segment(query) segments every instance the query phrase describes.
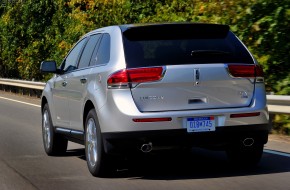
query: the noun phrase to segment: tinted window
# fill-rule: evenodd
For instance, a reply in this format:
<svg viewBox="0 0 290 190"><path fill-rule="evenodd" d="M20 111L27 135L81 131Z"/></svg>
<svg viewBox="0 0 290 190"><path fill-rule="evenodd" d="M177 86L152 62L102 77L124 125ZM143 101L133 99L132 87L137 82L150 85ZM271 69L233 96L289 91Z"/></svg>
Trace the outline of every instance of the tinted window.
<svg viewBox="0 0 290 190"><path fill-rule="evenodd" d="M74 47L70 52L66 58L65 60L65 64L63 70L66 72L71 71L75 69L76 69L78 58L80 54L84 44L86 42L86 38L82 40L76 45Z"/></svg>
<svg viewBox="0 0 290 190"><path fill-rule="evenodd" d="M103 36L100 43L99 47L94 51L91 61L91 65L96 65L105 64L109 62L110 58L110 35L108 34L103 34Z"/></svg>
<svg viewBox="0 0 290 190"><path fill-rule="evenodd" d="M85 47L81 57L80 60L78 68L81 68L89 66L92 55L94 50L97 45L97 43L101 35L99 34L95 35L92 35L89 40Z"/></svg>
<svg viewBox="0 0 290 190"><path fill-rule="evenodd" d="M167 65L195 64L218 63L239 63L254 64L251 56L246 49L236 37L233 33L224 28L216 33L208 28L203 28L208 31L203 32L202 30L192 31L192 33L186 32L181 32L177 30L165 31L159 29L154 36L154 27L150 30L146 28L146 31L141 30L131 31L129 32L125 31L123 36L125 55L128 68L141 67ZM164 36L163 34L159 31L164 31ZM140 32L138 36L138 32Z"/></svg>

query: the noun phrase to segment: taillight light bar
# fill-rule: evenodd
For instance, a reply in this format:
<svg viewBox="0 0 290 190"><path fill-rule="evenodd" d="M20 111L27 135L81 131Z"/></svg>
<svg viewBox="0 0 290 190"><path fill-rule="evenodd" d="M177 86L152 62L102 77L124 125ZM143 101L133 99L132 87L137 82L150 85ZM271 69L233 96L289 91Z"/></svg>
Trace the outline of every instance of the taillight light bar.
<svg viewBox="0 0 290 190"><path fill-rule="evenodd" d="M165 71L165 67L148 67L146 68L142 68L126 69L120 70L110 75L107 81L108 88L128 88L140 83L148 82L152 82L161 80L163 78Z"/></svg>
<svg viewBox="0 0 290 190"><path fill-rule="evenodd" d="M231 76L233 77L250 78L256 78L256 82L263 82L264 80L264 75L262 67L259 65L253 65L235 64L231 64L229 65L228 66L228 70Z"/></svg>
<svg viewBox="0 0 290 190"><path fill-rule="evenodd" d="M264 74L263 69L261 65L255 65L255 71L256 77L264 77Z"/></svg>
<svg viewBox="0 0 290 190"><path fill-rule="evenodd" d="M131 120L135 121L133 122L159 122L172 121L172 118L136 118Z"/></svg>
<svg viewBox="0 0 290 190"><path fill-rule="evenodd" d="M253 113L246 113L232 114L231 113L230 118L234 118L249 117L253 117L261 115L260 114L260 112L255 112Z"/></svg>

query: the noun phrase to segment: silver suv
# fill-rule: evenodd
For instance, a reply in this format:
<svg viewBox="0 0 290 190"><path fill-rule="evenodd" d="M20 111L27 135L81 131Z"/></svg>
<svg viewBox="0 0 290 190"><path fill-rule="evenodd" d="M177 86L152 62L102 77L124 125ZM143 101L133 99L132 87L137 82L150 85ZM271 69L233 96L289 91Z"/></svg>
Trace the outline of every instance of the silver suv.
<svg viewBox="0 0 290 190"><path fill-rule="evenodd" d="M42 122L44 149L48 155L57 155L66 153L68 140L80 143L85 145L86 158L89 171L95 176L104 175L111 168L110 160L113 155L122 155L136 151L147 153L169 147L196 147L215 148L227 151L229 159L235 164L248 166L257 164L263 154L263 145L267 143L269 130L263 72L261 68L243 43L229 30L229 26L213 24L177 23L163 24L130 25L110 26L92 31L82 37L71 50L57 69L55 61L45 61L41 63L41 72L56 73L47 83L42 96Z"/></svg>

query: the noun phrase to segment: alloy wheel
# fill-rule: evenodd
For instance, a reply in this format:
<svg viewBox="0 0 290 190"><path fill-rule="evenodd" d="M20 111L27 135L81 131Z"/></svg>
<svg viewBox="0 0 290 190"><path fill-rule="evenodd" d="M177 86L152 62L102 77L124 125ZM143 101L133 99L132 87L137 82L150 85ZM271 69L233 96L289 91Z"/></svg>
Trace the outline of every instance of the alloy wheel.
<svg viewBox="0 0 290 190"><path fill-rule="evenodd" d="M43 133L44 143L47 149L49 149L51 145L51 138L50 123L49 114L47 110L45 110L43 114Z"/></svg>
<svg viewBox="0 0 290 190"><path fill-rule="evenodd" d="M95 166L98 160L97 145L97 135L95 122L93 118L90 118L87 123L86 130L86 139L87 151L87 155L88 163L93 167Z"/></svg>

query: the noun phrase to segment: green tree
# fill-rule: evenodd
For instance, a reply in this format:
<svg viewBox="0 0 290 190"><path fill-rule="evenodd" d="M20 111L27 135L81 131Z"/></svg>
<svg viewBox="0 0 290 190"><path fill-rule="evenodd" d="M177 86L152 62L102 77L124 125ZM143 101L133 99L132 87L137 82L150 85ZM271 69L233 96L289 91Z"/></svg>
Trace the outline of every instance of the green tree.
<svg viewBox="0 0 290 190"><path fill-rule="evenodd" d="M277 0L260 0L247 9L247 13L246 16L239 19L242 26L239 34L250 49L255 55L258 60L263 66L264 68L268 91L280 92L282 94L290 94L289 86L290 72L290 38L289 34L290 28L290 0L283 1Z"/></svg>
<svg viewBox="0 0 290 190"><path fill-rule="evenodd" d="M203 22L228 24L231 28L253 52L257 60L263 65L266 77L267 89L282 94L289 94L289 58L290 54L289 49L289 21L290 15L289 0L282 1L276 0L184 0L154 0L150 1L134 0L42 0L28 0L8 6L2 15L0 21L0 37L1 47L0 57L1 73L2 77L8 77L41 80L44 76L38 72L39 64L42 60L49 59L55 59L59 65L68 51L77 40L84 34L93 29L109 25L134 23L171 22Z"/></svg>
<svg viewBox="0 0 290 190"><path fill-rule="evenodd" d="M7 11L2 16L0 22L1 28L0 26L1 37L0 35L1 47L1 66L2 71L1 73L2 77L14 78L18 78L19 77L18 66L16 60L19 55L20 46L22 45L25 40L25 38L23 38L23 33L21 27L18 27L18 23L21 23L21 12L16 10L21 10L23 6L19 3L18 3L13 6L8 6L6 7Z"/></svg>
<svg viewBox="0 0 290 190"><path fill-rule="evenodd" d="M23 4L22 8L22 12L21 19L22 23L17 26L22 28L24 39L23 46L16 61L18 62L18 69L20 72L20 78L30 79L35 78L36 80L40 80L41 76L39 72L39 64L42 60L50 55L51 51L52 44L50 43L50 39L46 38L49 28L52 24L52 18L56 11L55 4L53 0L28 0Z"/></svg>

